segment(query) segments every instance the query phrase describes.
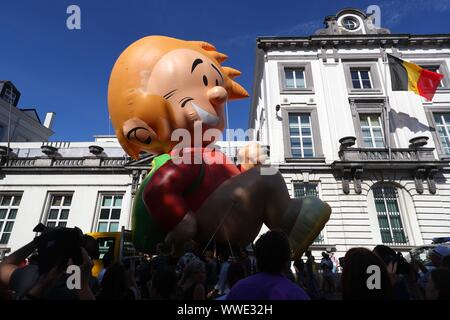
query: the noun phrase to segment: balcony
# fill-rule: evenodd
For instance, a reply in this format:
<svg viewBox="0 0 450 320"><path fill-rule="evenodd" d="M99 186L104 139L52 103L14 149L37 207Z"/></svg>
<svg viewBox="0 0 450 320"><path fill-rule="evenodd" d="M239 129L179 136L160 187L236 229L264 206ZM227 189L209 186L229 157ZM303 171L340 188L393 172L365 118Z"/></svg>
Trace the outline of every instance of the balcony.
<svg viewBox="0 0 450 320"><path fill-rule="evenodd" d="M344 193L348 194L350 190L349 182L353 180L356 193L361 193L361 181L363 172L370 170L389 170L393 171L400 170L409 170L415 183L418 194L423 192L423 181L427 181L431 193L436 193L436 188L434 178L435 174L443 167L447 166L448 162L437 159L433 153L434 148L425 147L428 137L418 137L411 139L409 148L359 148L353 147L356 141L356 137L345 137L340 140L339 160L332 163L332 168L341 173Z"/></svg>

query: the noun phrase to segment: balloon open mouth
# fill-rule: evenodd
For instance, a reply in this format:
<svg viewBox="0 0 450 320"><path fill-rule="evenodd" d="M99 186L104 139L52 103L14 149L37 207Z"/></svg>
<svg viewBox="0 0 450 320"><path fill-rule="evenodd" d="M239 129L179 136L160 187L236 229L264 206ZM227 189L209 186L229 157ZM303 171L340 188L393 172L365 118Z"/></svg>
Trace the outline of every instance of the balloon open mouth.
<svg viewBox="0 0 450 320"><path fill-rule="evenodd" d="M192 105L199 117L202 122L208 125L214 126L215 125L219 122L220 118L208 112L193 102L191 102Z"/></svg>

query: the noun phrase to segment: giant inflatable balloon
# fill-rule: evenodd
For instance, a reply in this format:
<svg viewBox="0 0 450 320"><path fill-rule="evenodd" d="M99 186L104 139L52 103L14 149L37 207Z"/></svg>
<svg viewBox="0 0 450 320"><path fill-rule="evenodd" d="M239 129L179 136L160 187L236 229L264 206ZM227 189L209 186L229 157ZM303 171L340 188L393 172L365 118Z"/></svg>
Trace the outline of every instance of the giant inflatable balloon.
<svg viewBox="0 0 450 320"><path fill-rule="evenodd" d="M291 245L297 255L301 254L314 240L329 218L331 211L329 206L316 197L308 197L291 200L283 178L277 170L272 174L262 174L264 157L261 147L255 143L251 143L240 150L241 164L237 165L218 149L211 146L218 137L210 132L223 132L225 125L224 109L226 101L248 97L248 92L232 79L240 75L238 70L221 65L228 57L217 51L213 45L200 41L187 41L161 36L149 36L132 43L118 58L111 73L108 91L108 103L110 115L118 140L123 148L131 157L138 159L141 152L154 154L151 171L141 183L135 196L132 214L133 240L137 250L150 253L158 242L165 241L179 248L190 239L205 244L213 239L219 243L244 246L253 241L264 223L271 229L280 228L288 234Z"/></svg>

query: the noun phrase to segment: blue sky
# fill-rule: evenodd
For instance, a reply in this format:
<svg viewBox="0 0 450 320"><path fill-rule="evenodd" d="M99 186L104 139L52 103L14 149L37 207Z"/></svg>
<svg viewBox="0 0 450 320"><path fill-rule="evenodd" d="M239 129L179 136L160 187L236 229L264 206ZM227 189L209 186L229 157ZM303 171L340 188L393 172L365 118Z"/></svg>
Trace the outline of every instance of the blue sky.
<svg viewBox="0 0 450 320"><path fill-rule="evenodd" d="M107 85L110 72L117 57L132 42L146 35L165 35L190 40L206 40L228 55L229 59L225 64L241 70L243 75L237 80L251 93L254 62L256 37L276 35L305 36L322 27L324 16L333 14L345 7L355 7L364 10L371 4L380 5L382 26L390 28L393 33L450 33L448 18L450 11L450 0L356 1L333 1L325 0L303 1L263 0L255 1L233 0L228 2L195 0L146 0L109 1L91 0L52 0L26 1L17 0L13 1L2 1L0 15L1 44L0 49L0 79L12 80L22 93L19 107L36 107L42 120L47 111L56 111L53 141L75 141L92 140L93 135L111 133L107 109ZM247 128L250 99L229 103L231 128ZM71 3L81 7L81 30L71 31L66 28L66 9Z"/></svg>

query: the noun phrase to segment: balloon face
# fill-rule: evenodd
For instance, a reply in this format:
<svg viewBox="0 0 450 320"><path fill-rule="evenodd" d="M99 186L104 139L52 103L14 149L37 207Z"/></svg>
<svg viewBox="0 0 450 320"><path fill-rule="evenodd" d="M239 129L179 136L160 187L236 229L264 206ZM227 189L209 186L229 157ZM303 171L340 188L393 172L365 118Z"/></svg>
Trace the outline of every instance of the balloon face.
<svg viewBox="0 0 450 320"><path fill-rule="evenodd" d="M212 45L204 42L193 42L165 37L154 36L141 39L127 48L115 64L110 80L108 101L110 114L119 141L127 153L136 158L141 150L156 154L167 153L180 141L171 136L176 129L185 129L190 138L189 142L200 141L205 145L212 141L203 140L203 133L210 128L222 132L225 126L224 107L227 100L248 97L248 92L231 79L241 74L233 68L222 67L220 63L227 59L225 55L218 53ZM201 125L201 137L194 137L195 127Z"/></svg>
<svg viewBox="0 0 450 320"><path fill-rule="evenodd" d="M210 58L195 51L187 49L178 49L170 52L163 57L155 66L149 79L147 91L153 94L162 96L169 102L172 114L174 115L174 126L178 128L192 128L195 121L200 121L207 128L215 128L222 131L225 125L224 116L224 106L229 94L224 87L224 76L220 70L220 66L213 62Z"/></svg>

